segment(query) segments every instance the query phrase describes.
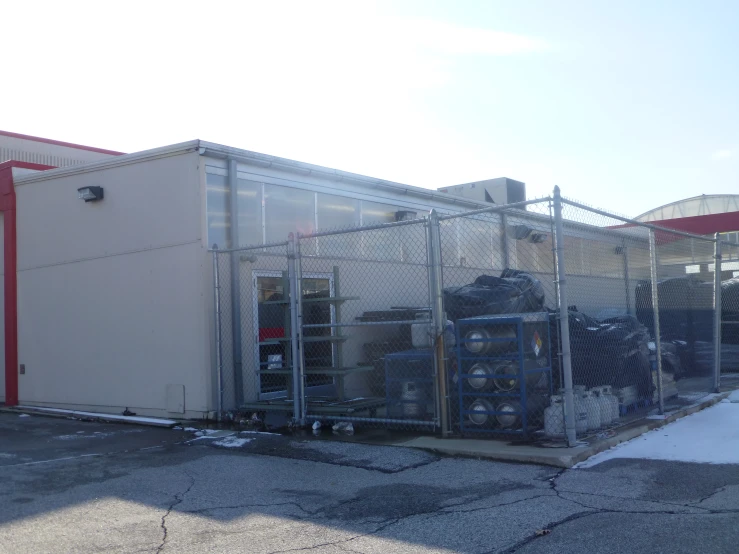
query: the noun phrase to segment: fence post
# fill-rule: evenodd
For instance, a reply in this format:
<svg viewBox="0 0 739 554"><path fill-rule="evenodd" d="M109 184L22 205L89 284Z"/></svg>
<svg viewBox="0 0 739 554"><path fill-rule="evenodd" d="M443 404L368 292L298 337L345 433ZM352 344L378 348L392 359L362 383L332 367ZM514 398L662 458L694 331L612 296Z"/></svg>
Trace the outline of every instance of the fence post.
<svg viewBox="0 0 739 554"><path fill-rule="evenodd" d="M305 350L303 338L303 311L302 260L301 237L299 232L295 238L294 246L295 266L295 283L296 313L297 321L296 325L298 345L298 355L297 362L299 390L300 406L301 410L299 420L300 424L305 424L307 412L307 402L305 396Z"/></svg>
<svg viewBox="0 0 739 554"><path fill-rule="evenodd" d="M629 248L626 244L626 239L623 239L622 244L621 250L623 257L624 274L625 288L625 299L627 308L626 313L633 316L631 297L630 280L630 272L628 254L628 250Z"/></svg>
<svg viewBox="0 0 739 554"><path fill-rule="evenodd" d="M428 247L429 269L429 283L431 300L432 316L436 350L435 357L437 372L437 381L435 387L438 400L438 411L442 437L447 437L450 433L449 424L447 382L446 357L444 338L446 323L446 317L443 305L443 282L442 271L440 225L438 215L434 209L430 211L428 223Z"/></svg>
<svg viewBox="0 0 739 554"><path fill-rule="evenodd" d="M656 352L657 370L657 382L659 409L659 414L664 414L664 403L662 373L661 339L659 313L658 277L657 274L657 253L655 235L654 229L649 229L649 235L650 257L651 281L652 304L654 323L654 340Z"/></svg>
<svg viewBox="0 0 739 554"><path fill-rule="evenodd" d="M557 266L558 296L560 327L561 357L560 362L564 380L565 398L565 408L564 412L566 437L569 446L575 446L577 442L575 417L573 383L570 342L569 320L564 252L564 238L561 195L559 187L555 185L553 197L555 232L555 250Z"/></svg>
<svg viewBox="0 0 739 554"><path fill-rule="evenodd" d="M289 290L290 330L290 340L292 375L293 399L293 418L295 422L302 423L302 401L300 377L300 352L298 339L299 335L298 305L300 301L300 292L297 282L295 238L293 233L289 233L287 248L287 255Z"/></svg>
<svg viewBox="0 0 739 554"><path fill-rule="evenodd" d="M235 404L238 409L243 402L243 363L242 340L241 298L240 260L241 252L237 251L231 251L231 294L232 310L233 376L235 392ZM240 244L239 233L238 199L237 180L237 161L230 159L228 163L228 182L230 193L230 219L231 223L230 232L231 248L239 248Z"/></svg>
<svg viewBox="0 0 739 554"><path fill-rule="evenodd" d="M716 232L715 237L714 260L715 258L714 285L714 323L713 334L714 356L714 392L720 392L721 380L721 353L722 331L722 292L721 285L722 251L720 234Z"/></svg>
<svg viewBox="0 0 739 554"><path fill-rule="evenodd" d="M218 394L217 401L217 419L221 422L223 410L223 379L222 375L223 371L222 356L221 321L220 294L220 285L218 261L218 246L214 244L213 249L213 267L214 289L214 319L216 355L217 383L217 390Z"/></svg>

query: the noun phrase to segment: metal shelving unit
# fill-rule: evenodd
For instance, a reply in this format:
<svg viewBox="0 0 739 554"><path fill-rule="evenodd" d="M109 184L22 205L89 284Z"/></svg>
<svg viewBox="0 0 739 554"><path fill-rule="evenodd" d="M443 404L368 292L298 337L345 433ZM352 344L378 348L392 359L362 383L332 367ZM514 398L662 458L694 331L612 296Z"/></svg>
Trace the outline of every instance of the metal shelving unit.
<svg viewBox="0 0 739 554"><path fill-rule="evenodd" d="M350 336L339 334L340 323L329 325L331 335L303 336L301 342L305 344L326 343L331 344L331 352L332 366L307 367L304 371L305 376L324 376L333 378L336 386L336 398L306 398L307 412L342 415L366 411L372 414L386 403L384 398L365 398L350 400L345 400L344 381L347 376L373 370L372 366L344 366L343 361L342 345ZM293 412L292 381L293 374L290 348L285 348L284 363L279 367L269 367L269 362L261 363L257 373L261 375L281 375L286 377L286 389L284 397L247 403L242 404L244 409L259 411L280 411ZM341 322L341 307L344 302L359 300L359 296L340 296L339 274L338 267L333 267L334 296L300 299L303 304L311 304L324 303L332 306L333 320ZM286 345L290 342L292 333L290 322L289 299L266 301L262 305L279 305L285 307L285 336L260 341L257 346L267 346ZM284 291L290 290L287 273L282 276L285 281ZM308 324L304 329L312 327Z"/></svg>
<svg viewBox="0 0 739 554"><path fill-rule="evenodd" d="M535 430L541 427L546 400L552 391L549 316L546 312L477 317L458 320L456 325L458 370L459 429L462 434L478 433L516 435L526 438Z"/></svg>

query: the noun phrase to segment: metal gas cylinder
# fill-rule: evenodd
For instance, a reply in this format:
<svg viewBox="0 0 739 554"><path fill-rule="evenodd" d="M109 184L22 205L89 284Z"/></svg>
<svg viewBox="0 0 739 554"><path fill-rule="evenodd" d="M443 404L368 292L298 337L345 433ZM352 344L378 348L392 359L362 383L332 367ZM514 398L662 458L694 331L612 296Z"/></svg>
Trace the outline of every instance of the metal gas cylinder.
<svg viewBox="0 0 739 554"><path fill-rule="evenodd" d="M473 401L469 408L468 420L475 425L481 426L489 424L494 416L484 412L494 412L495 408L491 402L484 398L480 398Z"/></svg>
<svg viewBox="0 0 739 554"><path fill-rule="evenodd" d="M547 437L556 438L563 437L565 433L563 402L562 397L558 395L553 395L551 398L551 405L544 410L544 432Z"/></svg>
<svg viewBox="0 0 739 554"><path fill-rule="evenodd" d="M497 326L493 328L476 327L472 329L465 334L464 341L464 346L466 350L472 354L483 356L489 354L498 353L512 350L512 344L516 337L515 328L503 326ZM490 339L511 339L511 342L506 341L492 340Z"/></svg>

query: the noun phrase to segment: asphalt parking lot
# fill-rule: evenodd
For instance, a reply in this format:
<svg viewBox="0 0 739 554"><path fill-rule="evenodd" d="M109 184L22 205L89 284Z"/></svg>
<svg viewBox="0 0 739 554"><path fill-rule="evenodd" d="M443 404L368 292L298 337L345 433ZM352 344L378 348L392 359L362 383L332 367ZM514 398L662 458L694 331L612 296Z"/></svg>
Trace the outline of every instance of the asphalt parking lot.
<svg viewBox="0 0 739 554"><path fill-rule="evenodd" d="M735 552L739 539L739 466L646 460L610 460L592 468L562 471L548 467L442 457L415 449L336 442L249 432L223 436L196 436L196 432L0 413L0 552L231 552L270 553L301 551L337 553L422 552L519 553L568 552Z"/></svg>

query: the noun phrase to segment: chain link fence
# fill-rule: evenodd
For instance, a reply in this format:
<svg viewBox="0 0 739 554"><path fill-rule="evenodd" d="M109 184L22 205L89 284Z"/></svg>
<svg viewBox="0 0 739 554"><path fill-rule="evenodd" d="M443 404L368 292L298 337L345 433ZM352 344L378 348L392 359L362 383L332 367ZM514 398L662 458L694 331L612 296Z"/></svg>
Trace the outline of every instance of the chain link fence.
<svg viewBox="0 0 739 554"><path fill-rule="evenodd" d="M645 415L663 413L694 402L719 388L718 359L726 379L739 377L739 245L723 243L717 257L716 239L653 227L558 197L552 197L458 214L431 214L421 219L296 235L283 243L213 253L217 280L216 297L220 413L238 419L277 413L300 424L339 423L440 432L444 435L485 436L563 444L600 434Z"/></svg>

